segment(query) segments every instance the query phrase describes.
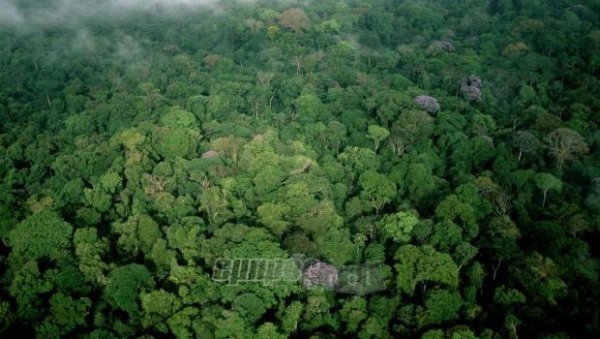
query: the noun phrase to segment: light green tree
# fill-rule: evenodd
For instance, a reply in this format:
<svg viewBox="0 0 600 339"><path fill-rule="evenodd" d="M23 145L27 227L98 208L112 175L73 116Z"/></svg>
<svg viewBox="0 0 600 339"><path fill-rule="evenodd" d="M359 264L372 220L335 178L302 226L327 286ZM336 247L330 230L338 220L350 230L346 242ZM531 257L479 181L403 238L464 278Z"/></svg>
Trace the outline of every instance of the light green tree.
<svg viewBox="0 0 600 339"><path fill-rule="evenodd" d="M162 235L159 225L149 216L145 214L131 215L125 222L115 222L113 225L114 232L120 235L118 242L119 248L123 250L126 253L133 255L142 254L149 255L153 245Z"/></svg>
<svg viewBox="0 0 600 339"><path fill-rule="evenodd" d="M278 237L280 237L289 229L290 222L286 220L290 214L291 208L287 204L283 203L265 203L258 207L257 212L260 222L269 228L272 233Z"/></svg>
<svg viewBox="0 0 600 339"><path fill-rule="evenodd" d="M419 220L416 215L410 212L400 212L390 215L386 215L376 223L377 228L382 232L385 238L391 239L395 242L402 244L406 243L410 241L413 228L418 224Z"/></svg>
<svg viewBox="0 0 600 339"><path fill-rule="evenodd" d="M412 245L404 245L398 249L394 257L397 261L395 268L398 273L397 278L397 285L399 289L405 293L412 295L418 282L431 282L436 283L442 286L454 287L458 286L458 268L449 255L441 252L437 252L431 245L424 245L420 247Z"/></svg>
<svg viewBox="0 0 600 339"><path fill-rule="evenodd" d="M460 295L458 291L438 290L431 290L427 295L425 299L425 307L419 310L417 317L417 323L420 328L430 325L435 325L454 320L459 317L459 311L463 303Z"/></svg>
<svg viewBox="0 0 600 339"><path fill-rule="evenodd" d="M368 127L368 138L372 139L374 142L374 152L377 152L380 146L382 141L383 141L389 137L390 133L387 129L377 125L372 125Z"/></svg>
<svg viewBox="0 0 600 339"><path fill-rule="evenodd" d="M80 228L75 230L73 238L73 242L75 250L75 254L79 260L79 269L86 279L88 281L98 284L104 284L106 280L105 273L108 269L108 265L102 260L102 256L108 253L110 249L108 239L98 237L96 228Z"/></svg>
<svg viewBox="0 0 600 339"><path fill-rule="evenodd" d="M296 333L301 316L304 309L303 303L296 301L292 301L289 306L285 307L278 315L278 317L281 321L281 326L284 334L289 336L293 333Z"/></svg>
<svg viewBox="0 0 600 339"><path fill-rule="evenodd" d="M382 207L392 201L392 200L396 195L396 185L384 175L371 170L369 170L360 176L359 183L362 189L360 196L362 200L372 208L374 208L377 214Z"/></svg>
<svg viewBox="0 0 600 339"><path fill-rule="evenodd" d="M551 174L547 173L540 173L536 175L535 180L537 187L541 189L543 193L543 198L542 207L545 207L547 198L547 194L550 190L555 191L560 193L563 186L562 181Z"/></svg>
<svg viewBox="0 0 600 339"><path fill-rule="evenodd" d="M151 274L145 266L138 264L130 264L118 267L112 270L108 276L108 282L104 291L103 297L113 308L122 310L128 313L129 316L136 319L140 316L140 310L138 304L140 291L145 288L151 288L154 284Z"/></svg>
<svg viewBox="0 0 600 339"><path fill-rule="evenodd" d="M36 327L36 332L39 337L46 338L57 338L66 336L79 326L85 326L87 322L86 317L93 302L88 298L83 297L78 299L75 299L67 295L60 293L56 293L50 299L50 312L40 325Z"/></svg>
<svg viewBox="0 0 600 339"><path fill-rule="evenodd" d="M155 290L148 292L143 291L140 295L141 306L142 310L142 326L145 328L150 328L154 327L164 334L168 331L165 320L172 316L175 312L179 310L181 303L177 296L161 289L159 290Z"/></svg>
<svg viewBox="0 0 600 339"><path fill-rule="evenodd" d="M366 301L363 297L354 297L349 299L342 301L342 307L340 311L340 317L342 321L346 324L346 333L356 333L360 325L364 320L368 318L369 314Z"/></svg>
<svg viewBox="0 0 600 339"><path fill-rule="evenodd" d="M71 247L71 239L73 231L73 227L62 219L56 212L49 210L44 210L42 212L28 216L11 230L8 235L8 244L11 248L10 259L20 263L30 260L35 260L44 257L56 260L67 258Z"/></svg>

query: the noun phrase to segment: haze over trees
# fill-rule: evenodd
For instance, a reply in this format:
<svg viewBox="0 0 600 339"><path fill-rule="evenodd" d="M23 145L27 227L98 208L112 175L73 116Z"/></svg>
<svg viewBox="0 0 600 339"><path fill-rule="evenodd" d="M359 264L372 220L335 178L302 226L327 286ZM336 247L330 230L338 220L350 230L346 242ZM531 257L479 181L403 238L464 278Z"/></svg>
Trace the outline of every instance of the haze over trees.
<svg viewBox="0 0 600 339"><path fill-rule="evenodd" d="M527 1L357 0L341 1L203 0L52 0L32 1L0 0L0 338L36 338L586 338L600 335L599 303L600 147L600 3L591 0ZM264 283L212 279L226 258L261 258L282 262L293 261L298 278ZM382 289L352 285L352 278L364 282L370 266L379 268Z"/></svg>

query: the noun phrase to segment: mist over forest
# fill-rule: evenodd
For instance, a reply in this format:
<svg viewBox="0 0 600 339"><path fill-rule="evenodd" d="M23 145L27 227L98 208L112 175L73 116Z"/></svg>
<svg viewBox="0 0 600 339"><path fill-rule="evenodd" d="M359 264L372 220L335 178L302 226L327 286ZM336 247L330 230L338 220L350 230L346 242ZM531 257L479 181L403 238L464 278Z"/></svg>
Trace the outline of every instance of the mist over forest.
<svg viewBox="0 0 600 339"><path fill-rule="evenodd" d="M593 0L346 0L0 0L0 338L449 338L596 338L600 333L600 125L600 2Z"/></svg>

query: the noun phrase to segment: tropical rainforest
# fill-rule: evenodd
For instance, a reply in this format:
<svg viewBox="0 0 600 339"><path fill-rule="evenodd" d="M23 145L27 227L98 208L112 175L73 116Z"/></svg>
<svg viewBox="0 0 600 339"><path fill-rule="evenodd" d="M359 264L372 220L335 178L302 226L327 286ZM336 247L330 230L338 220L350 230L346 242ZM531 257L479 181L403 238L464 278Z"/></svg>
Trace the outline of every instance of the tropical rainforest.
<svg viewBox="0 0 600 339"><path fill-rule="evenodd" d="M4 338L533 338L589 338L600 334L600 148L600 2L592 0L281 0L18 0L0 0L0 336ZM292 281L226 283L214 278L214 265L224 258L286 259L300 256L317 260L308 272L335 278L315 287ZM332 289L342 268L378 264L384 289Z"/></svg>

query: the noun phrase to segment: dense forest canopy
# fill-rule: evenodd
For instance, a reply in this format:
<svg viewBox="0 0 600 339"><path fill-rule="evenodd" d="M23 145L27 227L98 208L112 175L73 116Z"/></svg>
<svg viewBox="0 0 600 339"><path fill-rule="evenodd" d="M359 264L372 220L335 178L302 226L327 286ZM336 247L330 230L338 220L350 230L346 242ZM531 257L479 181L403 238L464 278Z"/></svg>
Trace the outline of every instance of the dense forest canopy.
<svg viewBox="0 0 600 339"><path fill-rule="evenodd" d="M562 338L593 337L600 334L599 234L600 223L600 2L592 0L351 0L345 1L277 0L0 0L0 337L163 338ZM258 282L215 279L215 270L240 265L246 257L284 264L300 278ZM367 286L366 274L379 284Z"/></svg>

